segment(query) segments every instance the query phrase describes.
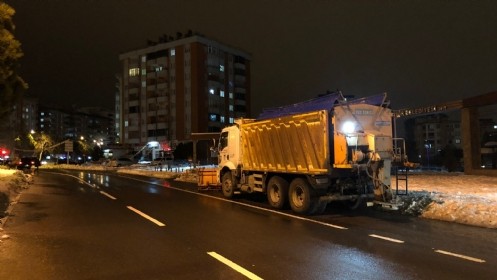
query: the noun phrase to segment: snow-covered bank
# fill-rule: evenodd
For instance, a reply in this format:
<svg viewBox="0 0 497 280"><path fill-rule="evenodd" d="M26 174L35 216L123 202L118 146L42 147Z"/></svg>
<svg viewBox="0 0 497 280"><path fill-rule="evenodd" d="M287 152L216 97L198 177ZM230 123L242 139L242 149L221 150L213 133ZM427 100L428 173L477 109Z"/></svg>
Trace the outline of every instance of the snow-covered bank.
<svg viewBox="0 0 497 280"><path fill-rule="evenodd" d="M32 180L32 174L25 174L21 171L4 169L0 169L0 227L4 222L5 218L8 214L12 205L17 199L23 189L28 187Z"/></svg>
<svg viewBox="0 0 497 280"><path fill-rule="evenodd" d="M461 173L433 173L431 174L413 174L408 177L408 183L409 195L401 198L406 202L405 207L408 213L419 213L422 218L434 219L471 225L492 228L497 228L497 177L480 176L472 175L465 175ZM393 187L396 182L392 179Z"/></svg>

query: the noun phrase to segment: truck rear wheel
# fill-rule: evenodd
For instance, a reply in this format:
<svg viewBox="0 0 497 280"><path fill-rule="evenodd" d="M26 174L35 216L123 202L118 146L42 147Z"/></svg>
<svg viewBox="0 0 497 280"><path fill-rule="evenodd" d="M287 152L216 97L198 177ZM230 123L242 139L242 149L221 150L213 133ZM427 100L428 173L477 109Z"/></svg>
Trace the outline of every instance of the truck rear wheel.
<svg viewBox="0 0 497 280"><path fill-rule="evenodd" d="M288 182L284 179L278 176L274 176L270 178L268 183L266 192L269 204L274 208L278 209L282 209L285 205L287 200L288 194Z"/></svg>
<svg viewBox="0 0 497 280"><path fill-rule="evenodd" d="M293 211L299 214L311 214L312 211L315 211L315 204L318 203L318 199L315 194L315 192L306 180L302 178L296 178L290 183L289 190L289 202L291 207Z"/></svg>
<svg viewBox="0 0 497 280"><path fill-rule="evenodd" d="M232 176L231 172L226 172L222 177L222 189L223 195L227 198L232 198L234 194L235 183L232 177Z"/></svg>

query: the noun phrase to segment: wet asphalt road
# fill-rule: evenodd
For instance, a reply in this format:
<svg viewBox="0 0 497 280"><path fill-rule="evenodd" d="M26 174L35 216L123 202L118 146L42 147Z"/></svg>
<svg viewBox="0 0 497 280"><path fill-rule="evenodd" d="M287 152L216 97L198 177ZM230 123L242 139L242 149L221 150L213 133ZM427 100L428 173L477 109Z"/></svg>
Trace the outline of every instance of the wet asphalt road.
<svg viewBox="0 0 497 280"><path fill-rule="evenodd" d="M262 195L245 195L231 201L223 199L217 191L198 192L194 185L135 176L123 176L100 174L93 172L62 172L42 170L35 178L35 183L22 194L4 228L4 233L11 237L0 244L0 279L276 279L494 279L497 272L497 231L449 223L425 220L369 209L352 212L337 206L330 205L325 214L311 217L294 216L291 211L276 212L268 208Z"/></svg>

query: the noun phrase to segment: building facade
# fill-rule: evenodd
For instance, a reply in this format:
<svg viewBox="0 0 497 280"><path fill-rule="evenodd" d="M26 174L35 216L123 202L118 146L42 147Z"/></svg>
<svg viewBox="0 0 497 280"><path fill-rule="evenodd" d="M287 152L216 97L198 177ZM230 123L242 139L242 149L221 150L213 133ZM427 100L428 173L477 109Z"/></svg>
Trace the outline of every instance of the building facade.
<svg viewBox="0 0 497 280"><path fill-rule="evenodd" d="M453 113L449 115L441 113L421 116L411 118L405 121L405 136L409 161L421 163L424 166L442 165L441 161L445 150L449 149L462 151L462 134L460 117Z"/></svg>
<svg viewBox="0 0 497 280"><path fill-rule="evenodd" d="M188 34L187 36L177 36L176 39L166 38L158 43L151 43L147 47L121 54L119 58L122 66L122 71L118 80L119 98L116 98L116 110L120 115L115 127L119 129L118 135L122 143L141 146L153 141L170 143L173 147L177 143L191 140L191 133L218 132L225 126L233 123L235 118L249 117L250 107L250 54L199 35Z"/></svg>

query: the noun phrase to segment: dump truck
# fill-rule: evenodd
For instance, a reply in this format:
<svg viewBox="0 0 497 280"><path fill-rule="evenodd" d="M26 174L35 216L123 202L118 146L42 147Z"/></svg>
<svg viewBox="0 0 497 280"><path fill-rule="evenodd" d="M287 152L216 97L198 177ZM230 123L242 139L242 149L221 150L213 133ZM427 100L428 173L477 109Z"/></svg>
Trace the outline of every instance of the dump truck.
<svg viewBox="0 0 497 280"><path fill-rule="evenodd" d="M386 94L379 95L347 101L341 93L333 93L304 102L282 107L263 110L258 119L236 119L234 125L222 129L217 149L219 163L216 171L215 182L208 182L219 185L225 197L230 198L237 194L259 192L266 194L269 204L278 210L289 205L293 211L299 214L318 214L323 212L330 201L342 201L351 208L376 202L386 204L395 202L395 196L391 186L391 171L392 163L400 158L394 153L393 140L392 114ZM206 184L204 177L201 183Z"/></svg>

